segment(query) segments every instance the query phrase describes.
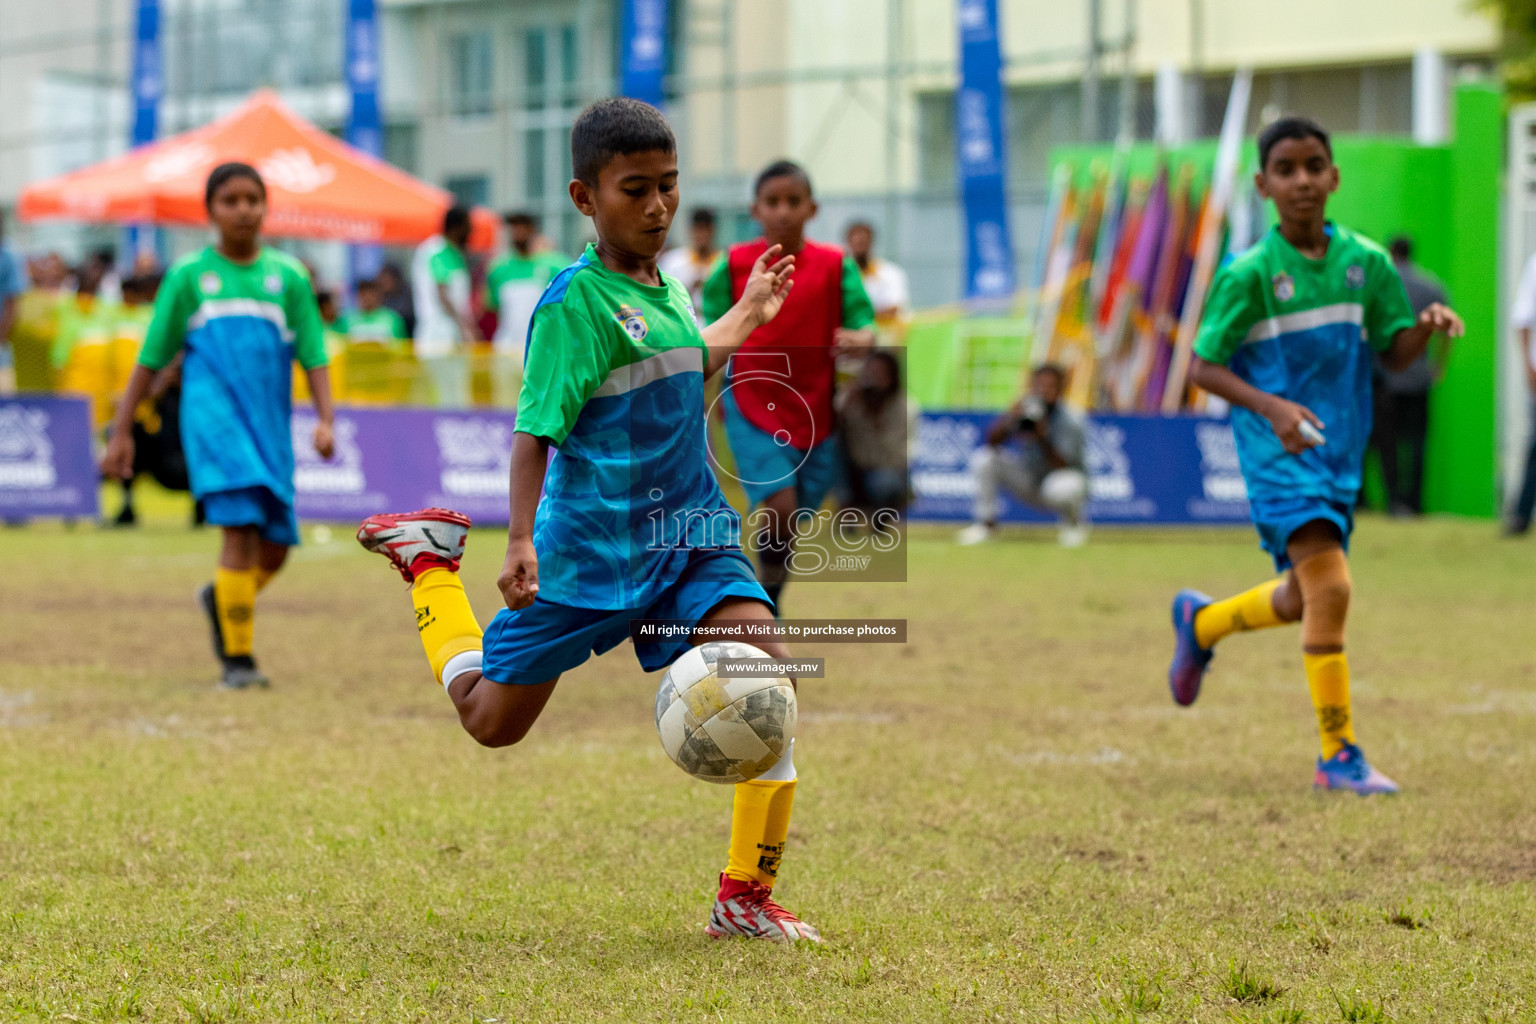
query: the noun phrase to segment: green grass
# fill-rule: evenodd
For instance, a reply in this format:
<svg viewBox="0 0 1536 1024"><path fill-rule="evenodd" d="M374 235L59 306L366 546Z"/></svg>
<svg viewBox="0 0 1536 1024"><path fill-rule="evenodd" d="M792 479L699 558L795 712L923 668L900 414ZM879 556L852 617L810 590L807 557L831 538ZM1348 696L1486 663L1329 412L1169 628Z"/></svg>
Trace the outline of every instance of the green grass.
<svg viewBox="0 0 1536 1024"><path fill-rule="evenodd" d="M1199 705L1179 710L1164 688L1168 597L1182 584L1224 594L1266 578L1267 564L1248 533L1100 533L1085 551L1059 551L1044 534L1018 533L989 548L955 549L945 531L918 531L907 584L790 588L789 615L908 617L908 645L827 646L828 679L803 681L797 804L779 894L829 939L820 949L708 942L701 932L727 838L729 791L689 781L661 754L650 719L654 683L622 648L569 674L526 744L503 752L477 748L427 676L403 585L345 537L306 546L261 602L257 649L276 686L269 692L218 693L193 592L209 575L216 536L182 531L174 514L135 532L0 529L0 1020L760 1021L1529 1021L1536 1015L1536 823L1530 803L1536 768L1536 649L1530 644L1536 547L1499 541L1486 523L1364 521L1355 542L1351 640L1359 737L1372 758L1405 786L1397 800L1313 794L1310 783L1316 741L1293 629L1239 637L1224 645ZM483 616L493 611L498 530L473 534L465 579Z"/></svg>

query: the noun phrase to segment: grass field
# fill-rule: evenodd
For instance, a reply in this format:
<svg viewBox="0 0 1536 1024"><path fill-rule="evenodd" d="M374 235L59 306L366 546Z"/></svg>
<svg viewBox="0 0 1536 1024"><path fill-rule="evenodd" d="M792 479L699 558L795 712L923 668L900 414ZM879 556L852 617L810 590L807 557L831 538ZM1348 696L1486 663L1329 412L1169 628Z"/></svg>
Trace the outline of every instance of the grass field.
<svg viewBox="0 0 1536 1024"><path fill-rule="evenodd" d="M1101 531L1087 550L1060 551L1041 533L962 551L935 529L916 532L907 584L791 588L789 615L908 617L907 646L827 646L828 679L802 682L798 802L778 893L828 937L820 949L709 942L702 931L727 838L729 791L689 781L663 757L650 720L654 685L623 648L568 675L527 743L503 752L478 749L427 676L403 585L345 534L304 548L261 603L257 651L276 684L270 692L220 693L192 593L209 575L216 537L163 523L127 533L44 526L0 534L0 1020L826 1021L1528 1021L1536 1018L1536 649L1531 640L1536 547L1497 540L1490 524L1365 520L1356 539L1351 631L1359 737L1370 756L1405 787L1396 800L1312 793L1315 736L1294 629L1238 637L1223 647L1200 705L1178 710L1166 694L1167 599L1185 583L1222 594L1263 579L1268 566L1247 531L1155 535ZM484 618L494 609L499 530L473 533L464 576Z"/></svg>

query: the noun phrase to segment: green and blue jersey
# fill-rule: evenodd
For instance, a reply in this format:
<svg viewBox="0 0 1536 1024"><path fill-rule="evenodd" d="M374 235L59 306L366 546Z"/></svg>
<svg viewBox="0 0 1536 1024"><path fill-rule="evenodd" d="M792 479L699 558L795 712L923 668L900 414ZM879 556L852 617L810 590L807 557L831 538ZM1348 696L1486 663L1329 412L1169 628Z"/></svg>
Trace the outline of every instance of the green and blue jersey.
<svg viewBox="0 0 1536 1024"><path fill-rule="evenodd" d="M709 357L684 287L665 275L660 286L646 286L604 267L592 247L556 277L533 312L515 430L548 439L556 446L536 513L534 541L540 563L540 598L567 606L616 609L648 605L681 576L691 548L737 548L740 542L740 519L725 499L706 460L704 372Z"/></svg>
<svg viewBox="0 0 1536 1024"><path fill-rule="evenodd" d="M181 427L192 488L195 495L263 486L284 502L292 503L294 493L291 430L292 362L295 357L306 370L327 364L323 327L308 274L296 259L265 246L250 264L235 264L210 247L174 263L163 281L139 362L154 371L167 366L181 349L186 351L182 372Z"/></svg>
<svg viewBox="0 0 1536 1024"><path fill-rule="evenodd" d="M1307 407L1323 421L1326 443L1297 455L1288 454L1265 418L1245 408L1232 409L1232 423L1241 465L1252 503L1309 497L1352 506L1361 485L1361 466L1372 429L1372 353L1388 349L1398 331L1413 326L1416 320L1399 276L1385 251L1363 235L1329 224L1330 243L1323 259L1305 258L1275 229L1220 270L1214 281L1193 352L1210 363L1227 365L1237 376L1257 388Z"/></svg>

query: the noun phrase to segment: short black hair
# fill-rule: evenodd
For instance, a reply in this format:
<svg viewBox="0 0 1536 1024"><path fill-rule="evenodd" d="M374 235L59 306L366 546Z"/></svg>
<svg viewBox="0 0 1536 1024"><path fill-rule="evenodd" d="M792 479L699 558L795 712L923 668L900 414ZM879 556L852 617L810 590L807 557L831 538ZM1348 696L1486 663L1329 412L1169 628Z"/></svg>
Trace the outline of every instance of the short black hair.
<svg viewBox="0 0 1536 1024"><path fill-rule="evenodd" d="M876 233L872 224L865 220L857 219L848 223L844 232L844 237L856 230L864 230L874 239Z"/></svg>
<svg viewBox="0 0 1536 1024"><path fill-rule="evenodd" d="M461 228L468 227L470 222L470 210L466 206L455 204L445 212L443 220L443 233L447 234Z"/></svg>
<svg viewBox="0 0 1536 1024"><path fill-rule="evenodd" d="M760 172L754 182L753 196L760 194L766 183L776 178L787 177L795 179L804 184L808 194L814 195L812 184L807 171L799 164L787 159L780 159L771 163Z"/></svg>
<svg viewBox="0 0 1536 1024"><path fill-rule="evenodd" d="M355 286L355 290L359 292L363 290L381 291L383 286L377 277L371 278L364 278L356 282Z"/></svg>
<svg viewBox="0 0 1536 1024"><path fill-rule="evenodd" d="M532 228L537 231L541 225L537 215L525 210L513 210L505 214L505 222L510 226L524 225Z"/></svg>
<svg viewBox="0 0 1536 1024"><path fill-rule="evenodd" d="M219 188L231 180L238 178L246 178L254 183L265 201L267 194L265 183L259 172L251 165L241 162L227 162L219 165L210 172L205 188L205 209L210 209L215 195Z"/></svg>
<svg viewBox="0 0 1536 1024"><path fill-rule="evenodd" d="M694 226L706 226L711 227L715 226L717 219L716 211L709 207L698 207L691 212L690 223Z"/></svg>
<svg viewBox="0 0 1536 1024"><path fill-rule="evenodd" d="M161 277L160 273L148 272L141 274L133 275L122 281L120 286L123 293L139 296L149 300L153 300L159 288Z"/></svg>
<svg viewBox="0 0 1536 1024"><path fill-rule="evenodd" d="M614 97L597 101L583 110L572 126L571 135L572 166L575 177L590 186L595 185L602 169L616 156L655 151L675 155L677 151L675 136L664 115L654 106L632 98Z"/></svg>
<svg viewBox="0 0 1536 1024"><path fill-rule="evenodd" d="M1405 235L1400 235L1393 238L1389 244L1389 252L1393 259L1400 262L1407 262L1412 259L1413 247L1412 239Z"/></svg>
<svg viewBox="0 0 1536 1024"><path fill-rule="evenodd" d="M1261 171L1265 170L1271 150L1280 142L1286 140L1303 140L1311 138L1320 142L1331 160L1333 155L1329 133L1317 122L1304 116L1285 116L1274 121L1264 128L1258 138L1258 150Z"/></svg>
<svg viewBox="0 0 1536 1024"><path fill-rule="evenodd" d="M1064 384L1066 380L1066 370L1061 364L1053 362L1044 362L1034 368L1031 375L1031 379L1042 374L1048 374L1054 376L1059 384Z"/></svg>

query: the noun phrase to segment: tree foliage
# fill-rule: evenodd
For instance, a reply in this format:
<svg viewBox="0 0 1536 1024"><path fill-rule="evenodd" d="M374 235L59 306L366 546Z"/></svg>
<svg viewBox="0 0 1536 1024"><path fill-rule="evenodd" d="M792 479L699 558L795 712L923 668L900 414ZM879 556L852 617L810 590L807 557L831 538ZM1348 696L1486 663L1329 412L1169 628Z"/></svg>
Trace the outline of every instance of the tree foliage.
<svg viewBox="0 0 1536 1024"><path fill-rule="evenodd" d="M1502 35L1500 72L1511 102L1522 102L1536 100L1536 0L1477 0L1477 6L1492 13L1499 21Z"/></svg>

